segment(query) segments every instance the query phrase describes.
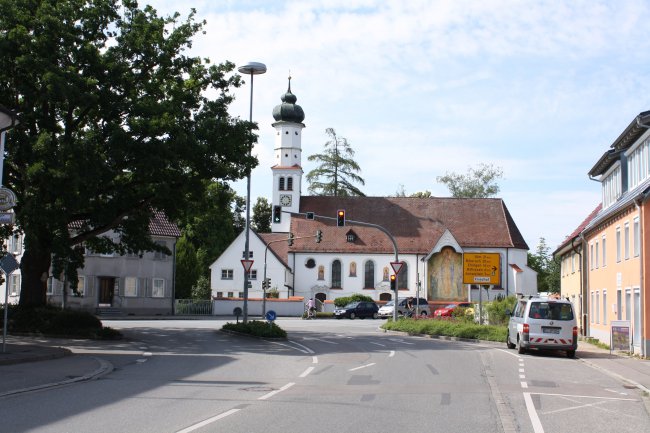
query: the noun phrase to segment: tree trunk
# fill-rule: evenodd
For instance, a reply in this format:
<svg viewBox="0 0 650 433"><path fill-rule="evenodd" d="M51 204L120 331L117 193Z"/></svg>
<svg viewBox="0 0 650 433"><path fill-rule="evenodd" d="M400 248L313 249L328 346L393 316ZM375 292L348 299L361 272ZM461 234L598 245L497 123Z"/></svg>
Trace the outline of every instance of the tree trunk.
<svg viewBox="0 0 650 433"><path fill-rule="evenodd" d="M32 238L29 242L26 238L25 250L20 265L22 279L19 305L31 307L34 306L45 306L47 302L46 297L47 279L48 279L51 262L51 252L49 248L45 248L38 244L38 242L34 243Z"/></svg>

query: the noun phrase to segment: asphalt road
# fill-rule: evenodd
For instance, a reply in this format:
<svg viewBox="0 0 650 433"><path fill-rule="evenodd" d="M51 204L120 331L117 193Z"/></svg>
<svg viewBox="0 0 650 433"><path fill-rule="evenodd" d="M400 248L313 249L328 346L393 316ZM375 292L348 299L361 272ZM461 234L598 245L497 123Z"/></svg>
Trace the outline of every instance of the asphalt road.
<svg viewBox="0 0 650 433"><path fill-rule="evenodd" d="M100 379L0 400L0 431L23 432L242 432L536 432L650 432L650 421L640 394L580 362L555 354L518 354L502 345L484 345L391 334L378 330L381 320L314 320L279 319L278 324L289 332L289 340L273 342L216 332L224 321L108 321L105 325L122 330L128 341L89 346L88 350L112 363L117 369Z"/></svg>

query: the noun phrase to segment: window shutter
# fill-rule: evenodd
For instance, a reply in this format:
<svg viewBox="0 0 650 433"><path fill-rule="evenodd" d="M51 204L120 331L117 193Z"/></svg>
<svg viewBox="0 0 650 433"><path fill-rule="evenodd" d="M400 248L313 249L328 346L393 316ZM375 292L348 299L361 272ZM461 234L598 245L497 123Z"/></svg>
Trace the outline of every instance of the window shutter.
<svg viewBox="0 0 650 433"><path fill-rule="evenodd" d="M148 284L148 279L146 278L138 278L138 296L141 297L150 297L149 288L147 282Z"/></svg>
<svg viewBox="0 0 650 433"><path fill-rule="evenodd" d="M93 276L87 275L86 278L86 291L85 296L94 296L95 294L95 282L96 278Z"/></svg>

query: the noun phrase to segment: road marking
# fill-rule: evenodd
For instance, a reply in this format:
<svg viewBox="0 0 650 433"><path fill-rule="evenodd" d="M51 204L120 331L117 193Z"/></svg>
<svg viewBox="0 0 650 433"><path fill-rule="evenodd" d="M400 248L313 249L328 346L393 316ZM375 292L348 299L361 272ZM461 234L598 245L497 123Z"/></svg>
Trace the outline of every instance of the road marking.
<svg viewBox="0 0 650 433"><path fill-rule="evenodd" d="M520 374L519 377L520 379L524 379L526 378L525 374Z"/></svg>
<svg viewBox="0 0 650 433"><path fill-rule="evenodd" d="M274 341L271 342L271 343L289 348L300 351L300 352L308 354L312 354L315 353L314 351L305 346L295 342L289 342L295 345L301 347L296 347L292 345L278 342Z"/></svg>
<svg viewBox="0 0 650 433"><path fill-rule="evenodd" d="M415 343L409 342L407 342L401 339L390 338L389 340L403 344L412 345L416 344Z"/></svg>
<svg viewBox="0 0 650 433"><path fill-rule="evenodd" d="M605 400L628 401L638 401L638 399L630 398L608 397L597 396L579 395L562 394L556 393L533 393L531 394L550 396L572 397L577 398L603 399Z"/></svg>
<svg viewBox="0 0 650 433"><path fill-rule="evenodd" d="M389 357L394 357L395 353L394 349L393 351L392 349L389 354Z"/></svg>
<svg viewBox="0 0 650 433"><path fill-rule="evenodd" d="M279 389L277 390L272 391L258 398L258 400L265 400L291 387L296 383L292 382L285 385Z"/></svg>
<svg viewBox="0 0 650 433"><path fill-rule="evenodd" d="M312 362L313 364L317 364L318 363L318 359L317 356L313 356L312 358Z"/></svg>
<svg viewBox="0 0 650 433"><path fill-rule="evenodd" d="M139 363L143 363L147 361L147 359L137 359L136 362Z"/></svg>
<svg viewBox="0 0 650 433"><path fill-rule="evenodd" d="M198 429L237 412L242 409L232 409L216 416L207 419L177 432L178 433L188 433Z"/></svg>
<svg viewBox="0 0 650 433"><path fill-rule="evenodd" d="M520 368L519 371L519 373L523 373L526 371L522 368Z"/></svg>
<svg viewBox="0 0 650 433"><path fill-rule="evenodd" d="M508 350L504 349L496 349L502 352L521 359L519 356L520 355L515 354Z"/></svg>
<svg viewBox="0 0 650 433"><path fill-rule="evenodd" d="M150 352L144 352L142 355L146 357L148 357L152 356L152 353Z"/></svg>
<svg viewBox="0 0 650 433"><path fill-rule="evenodd" d="M330 344L337 345L340 343L328 340L312 337L303 337L302 339L306 341L318 341Z"/></svg>
<svg viewBox="0 0 650 433"><path fill-rule="evenodd" d="M307 353L314 354L315 352L311 349L306 346L301 344L294 341L290 341L290 343L294 344L304 349Z"/></svg>
<svg viewBox="0 0 650 433"><path fill-rule="evenodd" d="M370 342L370 344L372 344L382 347L386 347L386 345L384 344L379 343L375 342Z"/></svg>
<svg viewBox="0 0 650 433"><path fill-rule="evenodd" d="M537 413L534 406L530 393L525 392L523 394L526 405L528 411L529 417L533 426L534 433L544 433L544 430L542 426Z"/></svg>
<svg viewBox="0 0 650 433"><path fill-rule="evenodd" d="M314 370L314 367L308 367L299 377L303 378L305 377Z"/></svg>
<svg viewBox="0 0 650 433"><path fill-rule="evenodd" d="M527 382L521 382L521 387L525 389L529 387L528 386Z"/></svg>
<svg viewBox="0 0 650 433"><path fill-rule="evenodd" d="M375 365L375 363L372 363L368 364L361 366L350 369L347 371L355 371L364 368L369 367Z"/></svg>

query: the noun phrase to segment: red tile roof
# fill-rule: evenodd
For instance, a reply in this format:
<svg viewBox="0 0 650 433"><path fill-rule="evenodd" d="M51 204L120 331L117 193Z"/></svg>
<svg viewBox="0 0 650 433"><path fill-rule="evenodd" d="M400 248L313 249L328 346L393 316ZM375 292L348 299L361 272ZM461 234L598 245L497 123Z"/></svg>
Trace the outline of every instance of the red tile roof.
<svg viewBox="0 0 650 433"><path fill-rule="evenodd" d="M181 233L177 225L169 221L164 213L160 211L155 211L149 223L149 230L151 235L159 236L180 237Z"/></svg>
<svg viewBox="0 0 650 433"><path fill-rule="evenodd" d="M481 199L392 197L349 197L301 196L300 213L313 212L317 215L335 218L337 209L345 209L347 221L353 220L382 225L396 240L400 254L429 254L445 231L449 230L462 248L509 248L529 249L502 200L494 198ZM307 220L302 216L293 216L290 229L296 237L315 234L317 229L323 230L323 240L319 245L313 241L297 240L289 250L298 252L393 253L393 245L387 236L376 229L350 223L344 228L336 227L334 220ZM346 234L351 228L357 236L357 241L350 243L346 241Z"/></svg>
<svg viewBox="0 0 650 433"><path fill-rule="evenodd" d="M562 243L557 247L556 252L558 251L567 245L575 238L580 235L580 234L602 209L602 202L595 207L595 208L570 235L568 235Z"/></svg>

